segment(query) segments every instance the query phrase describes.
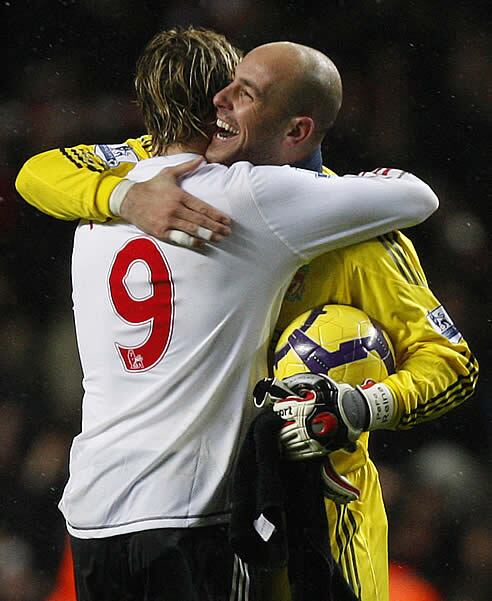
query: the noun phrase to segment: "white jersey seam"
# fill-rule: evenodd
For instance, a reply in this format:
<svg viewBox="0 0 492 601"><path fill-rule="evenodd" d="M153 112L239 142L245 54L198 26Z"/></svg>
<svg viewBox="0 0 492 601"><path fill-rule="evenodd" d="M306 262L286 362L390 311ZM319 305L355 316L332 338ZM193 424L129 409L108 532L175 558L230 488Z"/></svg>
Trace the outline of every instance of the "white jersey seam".
<svg viewBox="0 0 492 601"><path fill-rule="evenodd" d="M295 250L281 234L276 231L274 227L271 226L269 222L265 216L256 199L256 195L253 188L253 182L250 176L249 181L250 191L251 197L255 205L257 210L261 217L264 223L267 227L278 240L295 256L300 258L303 262L307 262L308 260L303 254Z"/></svg>

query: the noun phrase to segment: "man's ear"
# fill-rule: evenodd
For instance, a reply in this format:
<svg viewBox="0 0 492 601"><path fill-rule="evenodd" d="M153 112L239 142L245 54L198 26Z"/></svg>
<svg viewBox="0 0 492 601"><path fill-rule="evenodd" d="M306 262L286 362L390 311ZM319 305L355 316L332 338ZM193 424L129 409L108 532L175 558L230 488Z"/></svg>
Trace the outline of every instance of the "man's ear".
<svg viewBox="0 0 492 601"><path fill-rule="evenodd" d="M315 127L313 119L306 116L294 117L290 120L286 136L286 141L289 146L296 146L308 140L313 135Z"/></svg>

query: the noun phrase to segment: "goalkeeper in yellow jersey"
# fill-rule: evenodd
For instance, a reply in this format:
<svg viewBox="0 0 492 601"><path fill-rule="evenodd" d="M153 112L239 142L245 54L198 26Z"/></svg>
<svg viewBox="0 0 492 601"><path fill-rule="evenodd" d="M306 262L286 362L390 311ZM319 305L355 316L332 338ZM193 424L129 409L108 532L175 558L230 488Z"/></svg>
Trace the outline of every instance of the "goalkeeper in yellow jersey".
<svg viewBox="0 0 492 601"><path fill-rule="evenodd" d="M277 327L280 332L297 316L311 308L328 303L345 304L360 308L381 324L390 337L394 346L398 371L383 382L393 397L392 419L384 427L390 429L408 429L422 422L437 418L466 400L474 392L479 366L450 317L431 291L411 241L398 231L375 239L323 255L301 269L296 281L285 297ZM151 140L147 135L118 145L85 145L45 152L30 159L20 172L17 184L20 193L32 204L44 212L63 219L82 218L100 220L115 218L111 208L128 201L131 193L135 196L124 218L132 220L132 210L136 215L135 222L145 214L148 224L152 217L148 210L139 207L146 203L159 203L161 190L171 191L173 184L161 175L155 181L138 184L142 189L128 189L124 177L137 161L151 156ZM327 499L332 551L357 595L364 601L388 601L387 522L377 472L368 454L368 431L358 438L355 452L337 451L331 454L334 467L360 490L360 498L348 504L337 504ZM275 599L289 599L287 579L279 578L276 584L283 590L273 593ZM176 207L185 194L176 189ZM221 217L217 221L205 223L210 227L219 227Z"/></svg>
<svg viewBox="0 0 492 601"><path fill-rule="evenodd" d="M392 405L389 422L379 424L375 415L366 416L371 423L357 439L355 452L337 450L331 454L332 465L360 491L360 497L347 504L339 504L326 500L329 521L332 552L359 598L363 600L388 600L387 522L376 468L368 455L368 429L408 429L420 423L437 418L463 402L473 393L478 378L478 365L467 344L445 309L431 291L411 241L398 231L373 240L322 255L300 270L295 283L286 294L277 326L279 333L297 316L314 307L327 303L344 304L360 308L378 322L390 337L395 350L397 371L380 383L390 392ZM370 409L377 407L377 400Z"/></svg>
<svg viewBox="0 0 492 601"><path fill-rule="evenodd" d="M440 416L467 399L473 393L479 369L465 342L449 316L430 290L414 249L408 238L398 232L322 256L302 269L295 288L286 296L278 324L280 331L295 317L313 307L328 303L348 304L362 309L381 324L391 338L395 349L398 371L380 384L391 399L391 410L384 425L371 415L357 434L355 451L350 453L340 449L331 454L334 467L360 490L360 498L346 505L327 501L332 551L360 601L388 601L387 522L376 469L368 455L368 430L383 426L389 429L405 429ZM101 221L121 216L153 235L193 245L201 238L219 240L228 232L227 218L175 187L166 174L138 184L131 183L124 178L137 161L151 157L152 141L148 135L115 145L84 145L45 152L30 159L18 175L17 188L24 198L39 209L59 219L85 219ZM280 574L270 597L276 601L287 601L290 597L286 574ZM304 166L319 170L321 166L315 153ZM160 197L164 189L168 195L166 203ZM182 236L176 234L175 229L183 229Z"/></svg>

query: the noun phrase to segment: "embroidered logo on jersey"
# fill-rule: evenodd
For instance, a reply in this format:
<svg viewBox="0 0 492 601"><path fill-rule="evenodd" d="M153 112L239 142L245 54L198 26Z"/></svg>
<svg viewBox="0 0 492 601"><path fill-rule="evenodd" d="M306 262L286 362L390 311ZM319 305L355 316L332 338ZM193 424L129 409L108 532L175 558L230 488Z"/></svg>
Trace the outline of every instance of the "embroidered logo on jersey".
<svg viewBox="0 0 492 601"><path fill-rule="evenodd" d="M294 302L299 300L303 297L305 285L305 279L309 270L309 265L304 265L297 271L292 280L285 295L285 299L290 302Z"/></svg>
<svg viewBox="0 0 492 601"><path fill-rule="evenodd" d="M320 172L308 169L301 167L292 167L297 171L299 171L307 176L313 177L316 178L331 178L333 174L322 172Z"/></svg>
<svg viewBox="0 0 492 601"><path fill-rule="evenodd" d="M124 144L122 145L113 144L109 145L103 144L95 146L94 150L96 155L100 157L110 168L115 168L121 163L138 163L138 157L129 145Z"/></svg>
<svg viewBox="0 0 492 601"><path fill-rule="evenodd" d="M445 337L453 343L457 343L463 337L455 325L451 318L442 305L427 313L427 318L435 330L437 332Z"/></svg>
<svg viewBox="0 0 492 601"><path fill-rule="evenodd" d="M129 365L130 363L130 368L133 370L141 370L145 368L144 363L143 356L140 354L136 354L133 349L129 349L127 354Z"/></svg>

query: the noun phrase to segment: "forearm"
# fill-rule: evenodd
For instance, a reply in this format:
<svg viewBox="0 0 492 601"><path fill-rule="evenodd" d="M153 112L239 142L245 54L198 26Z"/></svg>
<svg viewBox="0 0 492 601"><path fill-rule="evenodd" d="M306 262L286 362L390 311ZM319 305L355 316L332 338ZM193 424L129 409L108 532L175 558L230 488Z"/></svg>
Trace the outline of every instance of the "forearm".
<svg viewBox="0 0 492 601"><path fill-rule="evenodd" d="M188 175L200 166L203 159L199 158L165 169L149 181L135 182L126 178L137 162L149 157L149 137L144 136L118 145L84 145L44 152L29 159L20 170L16 182L17 190L25 200L40 210L55 218L66 220L84 219L103 222L118 217L135 225L144 232L163 240L169 240L187 246L200 246L206 241L218 242L230 233L230 218L210 205L183 191L178 185L180 178Z"/></svg>
<svg viewBox="0 0 492 601"><path fill-rule="evenodd" d="M388 232L395 228L409 227L423 221L438 208L438 199L429 186L411 174L403 174L398 170L390 170L400 175L393 177L371 175L367 177L350 176L338 177L324 177L308 172L297 171L283 167L257 167L252 170L252 194L269 228L306 261L320 253L348 246ZM281 198L282 212L272 210L272 198ZM285 217L297 213L299 217L294 230L291 221Z"/></svg>
<svg viewBox="0 0 492 601"><path fill-rule="evenodd" d="M29 203L41 211L55 218L65 220L75 220L81 218L103 222L114 216L109 207L109 199L114 189L122 180L123 173L116 173L95 165L93 169L79 167L70 160L59 150L51 150L32 157L23 165L16 179L16 188L20 195Z"/></svg>
<svg viewBox="0 0 492 601"><path fill-rule="evenodd" d="M397 410L391 425L391 429L409 429L421 423L438 418L464 402L473 394L478 378L478 363L469 350L464 340L461 344L450 348L433 344L429 344L416 351L401 365L396 373L388 377L384 382L393 393Z"/></svg>
<svg viewBox="0 0 492 601"><path fill-rule="evenodd" d="M302 290L302 296L297 300L284 302L280 324L281 331L298 315L311 308L329 303L359 307L379 324L389 337L395 350L397 371L381 381L391 392L393 399L393 410L383 426L388 429L409 428L421 422L437 418L458 405L472 395L478 376L478 365L457 328L427 285L426 278L412 244L405 236L396 232L375 240L321 256L306 267L294 290L295 296Z"/></svg>
<svg viewBox="0 0 492 601"><path fill-rule="evenodd" d="M472 395L478 379L478 364L455 324L427 285L426 278L412 244L406 237L399 233L394 233L366 246L366 262L360 252L352 277L351 302L364 308L384 329L393 343L396 356L396 373L389 375L382 383L388 387L394 399L394 412L386 427L392 429L410 428L422 422L435 419L454 408ZM375 271L376 263L380 269Z"/></svg>

